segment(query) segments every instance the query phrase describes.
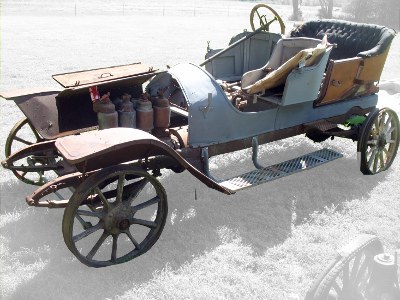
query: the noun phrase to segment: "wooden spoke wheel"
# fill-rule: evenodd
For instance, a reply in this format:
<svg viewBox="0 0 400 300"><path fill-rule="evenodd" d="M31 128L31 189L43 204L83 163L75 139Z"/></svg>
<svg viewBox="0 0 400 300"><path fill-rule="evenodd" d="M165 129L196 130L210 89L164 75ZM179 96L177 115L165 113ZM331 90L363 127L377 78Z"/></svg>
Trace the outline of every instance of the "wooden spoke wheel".
<svg viewBox="0 0 400 300"><path fill-rule="evenodd" d="M157 179L141 168L125 165L119 165L106 168L96 173L83 182L76 190L72 196L65 210L63 218L62 229L65 243L71 252L83 263L92 267L103 267L126 262L141 255L150 249L158 239L164 227L167 216L167 197L164 189ZM83 206L81 205L83 201L88 201L93 204Z"/></svg>
<svg viewBox="0 0 400 300"><path fill-rule="evenodd" d="M306 295L305 300L332 300L336 299L351 300L360 300L365 299L366 291L372 273L372 269L374 262L374 256L383 252L382 244L376 236L368 235L361 235L356 239L342 249L336 259L322 274L316 281Z"/></svg>
<svg viewBox="0 0 400 300"><path fill-rule="evenodd" d="M15 124L11 130L7 138L5 148L5 154L6 158L12 154L30 145L44 141L44 139L40 136L36 130L26 117ZM47 182L51 172L40 170L40 167L55 163L56 161L53 154L48 155L44 154L42 155L37 155L28 157L22 161L18 162L19 165L23 165L31 167L38 166L38 171L28 171L12 170L15 176L20 180L28 184L37 185L42 185Z"/></svg>
<svg viewBox="0 0 400 300"><path fill-rule="evenodd" d="M400 136L400 128L398 116L394 111L388 108L384 108L374 112L369 115L362 128L358 142L358 150L360 153L360 169L363 174L371 175L387 170L391 165L395 158L399 146Z"/></svg>
<svg viewBox="0 0 400 300"><path fill-rule="evenodd" d="M254 6L250 14L250 22L252 30L254 31L261 27L264 27L263 31L269 31L269 26L275 21L279 21L280 31L281 34L285 34L285 25L283 21L279 15L274 9L269 6L265 4L259 4L255 6ZM267 15L271 16L269 20L267 19Z"/></svg>

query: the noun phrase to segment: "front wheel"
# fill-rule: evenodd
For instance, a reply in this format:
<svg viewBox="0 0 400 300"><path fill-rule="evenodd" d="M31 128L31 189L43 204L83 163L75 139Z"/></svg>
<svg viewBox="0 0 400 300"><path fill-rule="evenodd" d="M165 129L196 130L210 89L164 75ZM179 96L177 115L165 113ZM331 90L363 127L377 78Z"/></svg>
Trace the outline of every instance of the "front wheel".
<svg viewBox="0 0 400 300"><path fill-rule="evenodd" d="M141 255L150 249L158 239L164 227L167 216L167 197L164 189L157 179L140 168L127 165L119 165L106 168L91 176L78 187L72 196L65 210L62 225L64 240L70 251L83 263L92 267L103 267L126 262Z"/></svg>
<svg viewBox="0 0 400 300"><path fill-rule="evenodd" d="M370 175L375 174L388 169L395 159L399 145L400 137L400 128L398 116L394 111L388 108L383 108L370 114L362 127L358 141L358 151L360 154L360 169L363 174Z"/></svg>

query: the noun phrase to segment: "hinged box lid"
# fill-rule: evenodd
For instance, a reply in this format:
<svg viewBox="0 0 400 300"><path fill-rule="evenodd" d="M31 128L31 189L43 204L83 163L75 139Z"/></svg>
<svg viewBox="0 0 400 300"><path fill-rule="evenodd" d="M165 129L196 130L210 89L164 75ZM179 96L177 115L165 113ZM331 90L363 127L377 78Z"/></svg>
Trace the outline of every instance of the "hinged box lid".
<svg viewBox="0 0 400 300"><path fill-rule="evenodd" d="M65 88L69 88L92 85L96 85L105 82L121 79L133 77L137 77L141 75L150 75L154 72L154 76L157 70L151 66L143 64L139 62L140 63L135 63L126 65L116 66L75 72L60 74L52 75L53 79L57 81L61 85ZM147 81L148 76L145 76Z"/></svg>

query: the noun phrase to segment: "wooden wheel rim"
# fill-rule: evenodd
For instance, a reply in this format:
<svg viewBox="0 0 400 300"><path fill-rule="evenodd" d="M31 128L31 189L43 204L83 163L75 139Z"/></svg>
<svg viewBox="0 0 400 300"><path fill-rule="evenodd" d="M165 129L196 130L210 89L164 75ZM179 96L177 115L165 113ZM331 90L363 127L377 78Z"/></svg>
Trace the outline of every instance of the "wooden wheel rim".
<svg viewBox="0 0 400 300"><path fill-rule="evenodd" d="M159 238L165 224L168 209L166 193L159 181L142 169L135 167L124 165L120 165L116 167L110 167L102 170L90 177L80 185L72 196L65 210L63 220L63 234L65 243L72 253L83 263L92 267L103 267L123 263L141 255L149 250ZM93 190L97 192L98 197L102 192L103 196L99 197L103 206L102 210L92 212L84 212L80 210L80 205L82 201L89 198ZM108 201L105 193L101 191L101 184L113 178L117 178L116 199L120 197L119 202L104 204ZM142 178L137 182L138 190L136 196L124 200L124 178L128 176L136 176ZM88 253L82 253L77 243L98 230L103 233ZM98 219L98 224L90 226L79 234L74 233L74 222L79 221L78 217L83 218L90 214ZM143 189L147 183L150 183L157 195L149 200L132 207L131 205ZM154 221L150 220L139 220L134 218L135 212L152 205L157 205L157 213ZM118 237L122 234L128 237L134 246L132 250L125 254L118 257L117 253L118 243ZM97 252L110 235L112 238L111 255L110 259L104 260L99 260L95 258ZM140 241L136 241L134 234L130 231L131 221L135 224L142 225L151 228L145 238ZM127 206L125 201L129 201L129 205Z"/></svg>
<svg viewBox="0 0 400 300"><path fill-rule="evenodd" d="M43 141L43 140L28 119L26 117L18 121L10 131L6 141L5 150L5 158L9 157L13 153L12 147L14 142L17 141L27 146ZM17 178L23 182L28 184L40 186L44 184L46 181L44 177L44 172L27 172L12 170L12 171ZM27 140L29 139L19 137L18 135L24 128L29 128L33 136L31 136L32 140ZM37 179L26 178L27 174L31 174L33 173L37 173ZM35 161L34 163L46 164L46 162Z"/></svg>
<svg viewBox="0 0 400 300"><path fill-rule="evenodd" d="M399 145L400 135L400 128L398 116L392 109L384 108L371 114L367 120L365 126L362 131L362 135L360 141L361 162L360 169L365 174L375 174L387 170L393 162L396 156Z"/></svg>

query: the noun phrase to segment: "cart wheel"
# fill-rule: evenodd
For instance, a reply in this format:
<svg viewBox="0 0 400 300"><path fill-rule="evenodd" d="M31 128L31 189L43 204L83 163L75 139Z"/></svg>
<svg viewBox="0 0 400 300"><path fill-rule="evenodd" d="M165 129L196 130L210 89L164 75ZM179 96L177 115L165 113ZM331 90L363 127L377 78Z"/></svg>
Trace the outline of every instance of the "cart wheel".
<svg viewBox="0 0 400 300"><path fill-rule="evenodd" d="M371 273L373 263L373 259L375 255L383 252L383 248L381 243L377 237L372 235L361 235L354 240L349 244L342 248L337 258L321 275L316 281L306 295L305 300L318 300L349 299L360 300L364 299L366 289Z"/></svg>
<svg viewBox="0 0 400 300"><path fill-rule="evenodd" d="M262 30L265 31L269 31L269 28L270 24L277 20L278 21L280 26L281 34L285 34L285 25L283 21L277 12L269 6L265 4L259 4L255 6L254 6L250 14L250 22L252 30L255 31L257 28L262 27L264 26L266 28ZM267 20L266 15L267 14L271 14L272 12L273 18L269 21ZM253 19L255 19L255 15L256 13L258 18L259 24L259 26L257 27L255 23L257 22Z"/></svg>
<svg viewBox="0 0 400 300"><path fill-rule="evenodd" d="M358 150L361 154L360 169L362 173L368 175L375 174L388 169L394 160L399 146L400 134L400 128L398 116L394 111L388 108L384 108L374 112L369 115L362 128L358 142Z"/></svg>
<svg viewBox="0 0 400 300"><path fill-rule="evenodd" d="M150 249L158 239L164 227L167 216L167 197L164 189L157 179L141 168L125 165L119 165L106 168L96 173L83 182L76 190L72 196L64 212L62 227L64 241L69 249L82 263L92 267L103 267L126 262L141 255ZM91 205L81 206L83 201L90 201Z"/></svg>
<svg viewBox="0 0 400 300"><path fill-rule="evenodd" d="M33 144L44 141L26 117L15 124L11 130L7 138L5 148L5 154L6 158L21 149ZM20 180L28 184L36 185L40 186L49 180L47 180L44 171L29 172L12 170L15 176ZM36 156L29 157L22 163L27 166L46 165L51 163L55 163L55 159L52 157L47 157L44 155L40 157ZM50 174L48 171L46 175Z"/></svg>

